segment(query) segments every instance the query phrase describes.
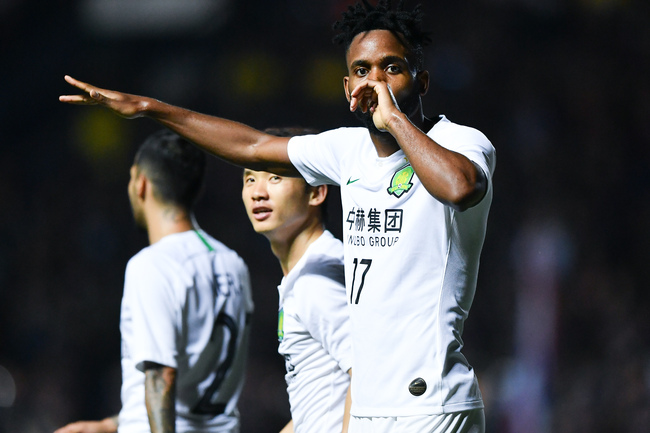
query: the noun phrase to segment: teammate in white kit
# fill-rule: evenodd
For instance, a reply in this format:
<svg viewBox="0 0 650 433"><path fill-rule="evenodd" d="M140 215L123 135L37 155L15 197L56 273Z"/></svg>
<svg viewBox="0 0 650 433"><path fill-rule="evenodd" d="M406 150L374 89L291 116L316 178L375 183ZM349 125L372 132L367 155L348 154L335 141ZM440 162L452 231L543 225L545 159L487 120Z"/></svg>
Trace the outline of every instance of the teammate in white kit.
<svg viewBox="0 0 650 433"><path fill-rule="evenodd" d="M126 269L120 320L122 343L122 407L118 416L98 421L84 421L70 424L60 429L56 433L97 432L141 433L148 432L240 432L237 402L243 386L248 339L248 322L253 309L248 268L237 254L193 224L192 209L202 187L205 165L204 153L177 135L167 131L161 131L147 138L138 151L131 172L128 193L136 223L148 233L150 245L131 258Z"/></svg>
<svg viewBox="0 0 650 433"><path fill-rule="evenodd" d="M273 252L279 260L284 276L279 286L278 351L284 357L287 372L286 377L292 420L282 433L295 432L339 433L347 430L348 415L345 405L350 383L348 373L351 366L351 346L348 309L344 278L343 244L324 228L324 205L328 191L326 184L311 188L302 178L279 176L273 173L244 169L242 198L253 228L268 239ZM299 128L287 128L272 131L277 134L287 136L306 132Z"/></svg>
<svg viewBox="0 0 650 433"><path fill-rule="evenodd" d="M343 128L313 136L286 138L273 136L232 121L176 107L154 99L102 89L66 76L66 81L86 93L59 97L62 102L102 105L127 118L147 116L176 131L204 149L232 163L284 175L302 175L310 184L333 183L341 185L343 208L346 286L352 326L353 366L350 432L481 432L485 431L482 399L474 371L461 352L463 327L475 293L479 262L492 196L492 178L496 161L494 148L485 136L477 130L450 122L442 116L436 123L423 115L421 97L428 91L429 75L423 68L422 51L429 38L420 28L421 16L418 7L412 11L392 10L388 1L380 0L376 7L365 1L350 7L336 26L341 32L337 39L345 44L348 74L344 79L344 87L351 111L358 113L366 128Z"/></svg>

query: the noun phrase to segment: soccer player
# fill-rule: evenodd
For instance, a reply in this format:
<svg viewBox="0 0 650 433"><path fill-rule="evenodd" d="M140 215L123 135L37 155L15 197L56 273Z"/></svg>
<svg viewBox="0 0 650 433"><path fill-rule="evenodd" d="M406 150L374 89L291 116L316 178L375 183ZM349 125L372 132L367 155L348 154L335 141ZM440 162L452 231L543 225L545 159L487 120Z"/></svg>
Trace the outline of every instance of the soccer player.
<svg viewBox="0 0 650 433"><path fill-rule="evenodd" d="M351 342L349 332L349 317L344 278L343 244L324 228L325 203L328 192L327 185L310 186L302 178L280 176L270 172L245 169L243 175L242 199L254 230L267 238L274 254L279 260L284 276L279 286L278 351L285 358L287 390L289 395L292 420L282 433L297 432L340 433L347 430L348 413L345 406L350 382L348 374L351 366ZM285 136L306 132L300 127L266 131Z"/></svg>
<svg viewBox="0 0 650 433"><path fill-rule="evenodd" d="M423 67L423 47L430 39L421 29L421 10L392 9L388 1L380 0L376 7L364 1L349 8L335 26L340 32L335 39L344 44L348 75L342 79L349 108L361 118L364 128L341 128L314 135L289 138L273 136L232 121L187 110L151 98L107 90L66 77L67 82L85 93L59 97L65 103L100 104L127 118L149 116L208 151L234 164L284 175L301 175L312 185L333 183L341 186L346 287L350 308L353 362L350 432L484 432L483 402L474 370L461 352L463 327L474 297L480 259L493 192L492 178L496 162L495 149L481 131L457 124L442 116L436 121L424 116L421 99L429 87L429 74Z"/></svg>
<svg viewBox="0 0 650 433"><path fill-rule="evenodd" d="M139 148L130 171L128 194L136 224L147 232L150 245L131 258L126 267L120 322L122 342L122 406L119 415L99 421L75 422L60 429L55 433L98 432L142 433L147 432L239 432L239 417L236 405L243 386L246 354L248 347L248 322L253 309L248 268L238 255L195 225L192 210L202 186L205 167L205 153L172 132L163 130L149 137Z"/></svg>

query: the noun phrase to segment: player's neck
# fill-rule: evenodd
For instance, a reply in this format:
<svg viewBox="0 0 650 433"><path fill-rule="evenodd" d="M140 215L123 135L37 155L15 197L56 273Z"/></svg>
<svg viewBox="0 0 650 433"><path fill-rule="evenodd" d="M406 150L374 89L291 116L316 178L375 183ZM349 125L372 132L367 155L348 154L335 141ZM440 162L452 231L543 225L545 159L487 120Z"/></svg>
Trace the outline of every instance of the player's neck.
<svg viewBox="0 0 650 433"><path fill-rule="evenodd" d="M384 158L389 156L396 152L401 148L393 136L388 133L381 133L381 135L371 132L370 135L373 143L377 152L378 157Z"/></svg>
<svg viewBox="0 0 650 433"><path fill-rule="evenodd" d="M154 244L164 237L173 234L188 231L194 229L191 217L186 211L173 207L160 207L147 214L147 230L150 244Z"/></svg>
<svg viewBox="0 0 650 433"><path fill-rule="evenodd" d="M310 222L308 226L297 231L293 234L278 240L279 236L273 238L269 237L272 251L279 261L285 277L292 270L304 254L309 246L323 234L324 228L320 220L315 220Z"/></svg>

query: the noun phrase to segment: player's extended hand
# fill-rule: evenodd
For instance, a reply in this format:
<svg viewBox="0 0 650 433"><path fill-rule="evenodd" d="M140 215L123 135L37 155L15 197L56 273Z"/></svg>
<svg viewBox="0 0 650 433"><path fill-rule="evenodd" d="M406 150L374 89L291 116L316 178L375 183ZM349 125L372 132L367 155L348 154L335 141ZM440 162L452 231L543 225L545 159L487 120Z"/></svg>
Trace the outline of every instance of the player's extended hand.
<svg viewBox="0 0 650 433"><path fill-rule="evenodd" d="M73 95L63 95L58 98L62 102L79 105L102 105L123 117L130 118L141 117L146 110L150 98L123 93L100 88L80 81L66 75L64 78L68 83L84 92L83 94Z"/></svg>
<svg viewBox="0 0 650 433"><path fill-rule="evenodd" d="M389 85L382 81L367 80L356 86L350 94L350 110L353 111L360 109L364 112L370 111L375 125L380 131L384 131L388 129L388 122L393 114L400 111L398 104Z"/></svg>
<svg viewBox="0 0 650 433"><path fill-rule="evenodd" d="M69 424L56 430L54 433L115 433L117 430L117 426L116 421L112 418L107 418L100 421L80 421Z"/></svg>

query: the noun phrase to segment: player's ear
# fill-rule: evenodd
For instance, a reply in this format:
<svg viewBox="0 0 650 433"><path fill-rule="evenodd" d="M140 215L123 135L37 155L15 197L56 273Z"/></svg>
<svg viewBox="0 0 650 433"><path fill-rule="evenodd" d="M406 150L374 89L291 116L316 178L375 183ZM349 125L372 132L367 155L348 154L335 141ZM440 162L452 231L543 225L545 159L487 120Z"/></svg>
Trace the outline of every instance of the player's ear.
<svg viewBox="0 0 650 433"><path fill-rule="evenodd" d="M343 79L344 89L346 97L348 102L350 102L351 96L350 97L349 81L349 77L347 76L346 75Z"/></svg>
<svg viewBox="0 0 650 433"><path fill-rule="evenodd" d="M140 200L144 200L148 189L151 189L152 185L143 173L141 173L136 177L135 184L135 191L136 195Z"/></svg>
<svg viewBox="0 0 650 433"><path fill-rule="evenodd" d="M419 91L420 95L423 96L428 92L429 86L429 72L425 70L424 70L417 73L416 77L417 83L418 81Z"/></svg>
<svg viewBox="0 0 650 433"><path fill-rule="evenodd" d="M327 197L328 189L327 185L319 185L311 188L309 204L313 206L318 206L322 205L326 198Z"/></svg>

